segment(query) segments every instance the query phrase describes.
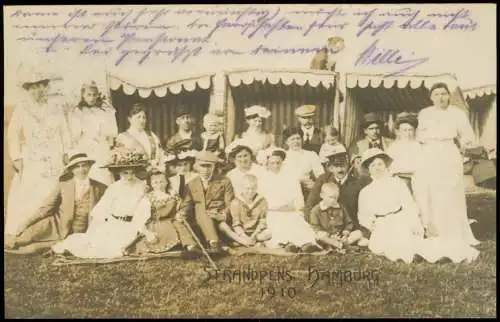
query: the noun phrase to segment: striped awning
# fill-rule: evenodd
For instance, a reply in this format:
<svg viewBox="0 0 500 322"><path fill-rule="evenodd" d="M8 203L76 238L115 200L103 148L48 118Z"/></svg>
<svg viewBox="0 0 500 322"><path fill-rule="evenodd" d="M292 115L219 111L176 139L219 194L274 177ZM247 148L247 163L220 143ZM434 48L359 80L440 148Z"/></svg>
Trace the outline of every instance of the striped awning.
<svg viewBox="0 0 500 322"><path fill-rule="evenodd" d="M347 88L353 88L357 87L361 88L365 88L369 87L374 88L401 88L399 89L407 88L416 89L423 87L430 89L433 84L441 82L446 83L451 91L454 91L458 86L455 76L451 74L430 75L407 75L387 77L388 76L375 74L373 75L350 73L346 75L346 84Z"/></svg>
<svg viewBox="0 0 500 322"><path fill-rule="evenodd" d="M281 83L284 85L289 85L294 83L300 86L303 86L307 84L312 87L317 87L322 84L325 88L330 88L334 87L337 74L328 71L305 69L254 69L250 70L234 70L225 72L228 78L230 86L237 87L243 84L246 85L250 85L256 81L267 82L274 85Z"/></svg>
<svg viewBox="0 0 500 322"><path fill-rule="evenodd" d="M132 95L137 91L140 97L147 98L153 93L158 97L164 97L168 94L178 95L183 90L190 92L194 91L198 88L205 89L209 89L212 85L212 79L215 74L207 74L183 79L172 82L150 87L144 87L133 84L133 83L108 73L107 78L110 89L115 91L122 87L124 93L128 95Z"/></svg>

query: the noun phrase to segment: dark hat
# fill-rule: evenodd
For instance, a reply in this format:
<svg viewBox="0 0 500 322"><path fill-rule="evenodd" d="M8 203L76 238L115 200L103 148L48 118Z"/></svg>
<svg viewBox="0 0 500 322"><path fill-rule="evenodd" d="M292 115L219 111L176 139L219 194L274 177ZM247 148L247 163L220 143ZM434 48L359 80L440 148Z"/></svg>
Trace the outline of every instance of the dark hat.
<svg viewBox="0 0 500 322"><path fill-rule="evenodd" d="M180 150L176 151L170 151L166 153L165 158L165 163L171 164L174 165L178 162L181 161L188 161L194 163L196 155L196 151L194 150Z"/></svg>
<svg viewBox="0 0 500 322"><path fill-rule="evenodd" d="M401 112L403 113L399 113L396 117L395 124L394 123L395 128L399 128L399 125L403 123L407 123L411 125L415 128L417 128L418 124L418 119L416 115L411 113L405 112Z"/></svg>
<svg viewBox="0 0 500 322"><path fill-rule="evenodd" d="M174 113L176 118L180 117L184 115L189 115L190 113L190 109L187 107L183 105L180 105L175 108L175 113Z"/></svg>
<svg viewBox="0 0 500 322"><path fill-rule="evenodd" d="M282 133L283 138L285 141L290 137L297 134L302 137L302 133L300 128L298 127L292 127L290 128L285 128Z"/></svg>
<svg viewBox="0 0 500 322"><path fill-rule="evenodd" d="M380 128L381 127L383 126L383 122L375 113L371 112L364 115L362 124L362 128L365 129L372 124L375 123L379 124Z"/></svg>

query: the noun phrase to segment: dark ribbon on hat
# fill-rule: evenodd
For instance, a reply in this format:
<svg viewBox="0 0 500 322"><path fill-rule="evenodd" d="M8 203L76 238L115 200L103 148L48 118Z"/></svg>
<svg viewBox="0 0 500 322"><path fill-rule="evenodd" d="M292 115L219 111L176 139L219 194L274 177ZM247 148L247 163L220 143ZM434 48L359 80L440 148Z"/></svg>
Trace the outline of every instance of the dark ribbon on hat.
<svg viewBox="0 0 500 322"><path fill-rule="evenodd" d="M70 157L69 162L71 162L75 160L76 159L82 158L86 158L89 156L85 153L79 153L77 154L76 154Z"/></svg>

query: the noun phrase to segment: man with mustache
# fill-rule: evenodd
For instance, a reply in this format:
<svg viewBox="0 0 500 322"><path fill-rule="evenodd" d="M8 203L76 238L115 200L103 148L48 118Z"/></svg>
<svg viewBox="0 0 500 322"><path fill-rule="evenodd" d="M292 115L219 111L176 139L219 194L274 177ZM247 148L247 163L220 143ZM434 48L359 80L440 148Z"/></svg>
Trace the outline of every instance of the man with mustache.
<svg viewBox="0 0 500 322"><path fill-rule="evenodd" d="M339 186L339 201L344 207L353 221L353 229L358 229L362 228L359 224L357 216L358 210L358 199L361 189L371 181L370 177L360 176L355 176L349 168L349 163L347 151L343 146L336 146L324 151L320 156L327 172L320 176L316 181L308 196L304 210L305 218L309 223L309 216L312 208L320 202L320 198L321 188L324 183L333 182Z"/></svg>

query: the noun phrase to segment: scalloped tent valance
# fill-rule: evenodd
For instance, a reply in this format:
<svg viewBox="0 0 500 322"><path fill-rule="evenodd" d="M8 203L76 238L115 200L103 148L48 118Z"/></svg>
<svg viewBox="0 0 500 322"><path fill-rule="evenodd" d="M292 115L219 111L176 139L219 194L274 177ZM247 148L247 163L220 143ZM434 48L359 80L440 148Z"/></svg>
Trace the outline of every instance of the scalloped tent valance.
<svg viewBox="0 0 500 322"><path fill-rule="evenodd" d="M237 87L243 84L249 85L256 81L267 81L272 84L276 85L280 82L285 85L289 85L294 82L301 86L308 84L313 87L317 87L321 84L326 88L330 88L334 86L337 75L336 73L308 69L306 70L285 70L263 69L257 69L255 70L233 71L226 72L230 86Z"/></svg>
<svg viewBox="0 0 500 322"><path fill-rule="evenodd" d="M481 97L492 95L496 95L496 86L494 85L486 85L480 87L468 89L464 90L463 92L466 99L470 100Z"/></svg>
<svg viewBox="0 0 500 322"><path fill-rule="evenodd" d="M209 89L212 85L212 78L214 74L203 75L201 76L183 79L173 82L151 87L143 87L137 86L115 76L108 74L107 77L109 86L111 90L116 90L122 86L124 93L128 95L132 95L137 91L141 98L147 98L154 92L157 97L165 97L169 92L175 95L181 93L182 89L190 92L194 91L198 87L204 89Z"/></svg>
<svg viewBox="0 0 500 322"><path fill-rule="evenodd" d="M348 73L346 76L346 86L351 89L356 87L363 88L369 87L374 88L378 88L382 86L388 89L396 86L399 88L405 88L408 86L413 89L421 88L422 84L425 88L430 89L433 84L440 82L446 83L451 91L455 91L458 86L456 78L452 74L429 75L424 76L420 75L387 76L381 75L372 75Z"/></svg>

